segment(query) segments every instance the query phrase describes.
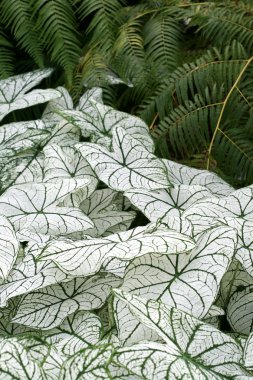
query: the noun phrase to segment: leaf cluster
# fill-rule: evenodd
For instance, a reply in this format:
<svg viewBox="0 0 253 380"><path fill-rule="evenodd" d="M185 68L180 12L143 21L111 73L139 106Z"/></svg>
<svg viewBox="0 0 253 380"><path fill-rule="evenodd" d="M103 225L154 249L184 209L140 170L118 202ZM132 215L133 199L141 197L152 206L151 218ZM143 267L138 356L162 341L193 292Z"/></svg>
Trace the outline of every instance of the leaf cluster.
<svg viewBox="0 0 253 380"><path fill-rule="evenodd" d="M200 168L211 168L238 187L251 183L253 178L252 127L252 46L253 36L252 21L253 7L251 1L243 0L204 1L200 2L188 0L135 1L125 0L63 0L2 0L0 4L0 76L3 78L37 68L52 66L56 68L55 75L47 82L54 86L65 84L77 102L84 89L99 86L103 88L103 98L106 104L141 117L149 126L156 141L156 152L160 157L169 158Z"/></svg>
<svg viewBox="0 0 253 380"><path fill-rule="evenodd" d="M48 102L40 119L3 124L0 128L0 159L1 181L0 212L0 379L48 379L52 380L83 379L168 379L250 379L253 375L253 359L252 355L253 335L252 327L253 257L252 231L253 185L237 191L217 175L207 170L199 170L154 155L155 147L147 126L140 118L117 110L103 103L101 88L93 88L85 92L76 106L65 88L41 90L32 88L52 72L48 69L11 77L0 82L1 95L0 117L32 105ZM143 214L142 225L135 216Z"/></svg>

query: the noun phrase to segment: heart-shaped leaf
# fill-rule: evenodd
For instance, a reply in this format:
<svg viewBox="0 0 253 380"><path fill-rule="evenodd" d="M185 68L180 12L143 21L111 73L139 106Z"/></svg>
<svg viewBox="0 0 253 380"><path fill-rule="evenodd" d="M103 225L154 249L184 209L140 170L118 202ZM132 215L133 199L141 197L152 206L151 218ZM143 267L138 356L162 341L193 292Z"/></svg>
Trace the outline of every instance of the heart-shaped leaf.
<svg viewBox="0 0 253 380"><path fill-rule="evenodd" d="M242 365L242 359L243 353L241 348L235 340L211 326L173 307L168 306L160 302L150 301L119 291L114 291L122 301L126 303L136 318L142 323L155 331L163 340L165 344L149 342L137 344L130 347L119 348L116 354L117 361L133 373L145 379L165 379L169 373L170 378L175 379L181 378L198 380L201 379L220 379L229 378L233 379L249 375Z"/></svg>
<svg viewBox="0 0 253 380"><path fill-rule="evenodd" d="M139 227L128 231L98 239L89 239L81 241L68 241L60 240L51 242L43 249L39 258L41 260L52 260L65 272L74 276L87 276L96 273L100 268L105 260L111 257L117 258L128 261L136 257L149 253L160 253L166 255L176 253L186 252L192 249L195 245L192 239L185 235L163 228L153 230L146 227Z"/></svg>
<svg viewBox="0 0 253 380"><path fill-rule="evenodd" d="M15 110L25 108L37 104L43 103L60 96L60 93L56 90L51 89L43 90L34 90L28 93L27 93L31 88L35 86L43 79L47 77L52 73L52 69L46 69L44 70L39 70L11 77L0 81L0 86L1 90L0 95L0 120L9 113Z"/></svg>
<svg viewBox="0 0 253 380"><path fill-rule="evenodd" d="M154 154L150 153L141 143L130 135L121 127L115 127L113 130L113 153L98 145L89 143L76 145L77 148L89 163L101 181L105 183L111 188L118 191L126 191L133 188L155 189L171 187L171 183L168 177L166 168L162 160L157 158Z"/></svg>
<svg viewBox="0 0 253 380"><path fill-rule="evenodd" d="M92 310L100 308L103 305L110 293L111 288L119 286L121 282L118 278L110 274L103 276L98 275L87 279L77 278L65 283L53 285L25 295L21 300L16 314L12 321L19 324L42 329L48 329L53 328L61 324L64 319L69 315L79 310Z"/></svg>
<svg viewBox="0 0 253 380"><path fill-rule="evenodd" d="M168 305L176 307L198 318L204 318L217 296L221 280L227 269L230 263L234 253L236 241L236 235L234 230L228 227L219 227L219 228L205 232L197 242L196 247L189 253L183 253L176 255L155 255L151 254L136 258L129 264L126 270L123 284L121 289L139 296L142 296L148 299L160 300ZM120 339L124 342L130 343L137 342L141 340L151 339L150 332L145 331L136 319L133 319L125 307L123 307L121 301L115 302L115 316L118 327Z"/></svg>

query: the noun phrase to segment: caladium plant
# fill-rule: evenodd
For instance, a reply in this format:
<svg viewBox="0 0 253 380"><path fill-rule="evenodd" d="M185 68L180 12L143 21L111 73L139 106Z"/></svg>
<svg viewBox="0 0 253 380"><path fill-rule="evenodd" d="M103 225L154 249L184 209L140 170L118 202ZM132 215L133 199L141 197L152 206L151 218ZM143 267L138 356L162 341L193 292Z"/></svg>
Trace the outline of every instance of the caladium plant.
<svg viewBox="0 0 253 380"><path fill-rule="evenodd" d="M1 118L14 110L48 101L41 119L0 125L0 380L17 379L54 380L101 379L162 380L187 379L202 380L225 379L244 380L253 378L253 216L253 186L236 190L215 174L205 170L199 170L156 157L154 144L145 123L137 117L115 110L104 104L102 90L98 88L87 90L75 106L66 88L29 91L52 72L48 69L13 77L0 82L2 100L0 108Z"/></svg>

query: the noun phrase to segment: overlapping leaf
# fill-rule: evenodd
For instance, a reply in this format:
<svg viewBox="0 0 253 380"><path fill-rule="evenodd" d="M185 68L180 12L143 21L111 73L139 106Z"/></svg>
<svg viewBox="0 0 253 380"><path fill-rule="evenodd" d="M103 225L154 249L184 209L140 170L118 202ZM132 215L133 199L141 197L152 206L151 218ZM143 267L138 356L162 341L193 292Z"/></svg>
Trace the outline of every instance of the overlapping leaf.
<svg viewBox="0 0 253 380"><path fill-rule="evenodd" d="M23 295L36 290L41 289L47 286L57 284L57 283L69 281L72 277L69 277L62 271L51 261L46 261L37 263L36 259L33 255L29 254L19 263L15 265L13 269L10 273L4 284L0 285L0 307L4 307L10 299L18 296Z"/></svg>
<svg viewBox="0 0 253 380"><path fill-rule="evenodd" d="M0 121L6 115L12 111L19 109L25 108L36 104L43 103L60 96L60 93L56 90L51 89L43 90L35 90L28 92L31 88L35 86L43 79L47 77L52 73L52 69L47 69L43 70L39 70L32 72L11 77L7 79L0 81Z"/></svg>
<svg viewBox="0 0 253 380"><path fill-rule="evenodd" d="M75 180L84 179L89 179L95 190L97 184L97 180L95 175L89 165L79 153L72 147L66 146L65 148L55 144L50 144L44 148L44 154L45 158L44 162L45 182L53 182L58 181L64 178L75 178Z"/></svg>
<svg viewBox="0 0 253 380"><path fill-rule="evenodd" d="M101 322L98 316L89 312L83 311L79 311L69 316L57 327L51 330L45 331L46 341L50 343L55 345L58 349L66 355L72 355L87 347L97 344L100 339L101 333Z"/></svg>
<svg viewBox="0 0 253 380"><path fill-rule="evenodd" d="M122 224L127 227L125 229L126 231L135 217L135 212L131 211L128 212L119 210L116 203L114 203L117 193L110 189L102 189L94 192L91 197L83 201L80 205L81 210L91 219L95 227L87 232L90 236L95 237L102 236L107 230L111 230L113 228L117 228L118 225Z"/></svg>
<svg viewBox="0 0 253 380"><path fill-rule="evenodd" d="M248 338L246 342L245 348L244 351L244 363L247 368L253 368L253 333L251 333Z"/></svg>
<svg viewBox="0 0 253 380"><path fill-rule="evenodd" d="M200 380L208 379L241 378L249 376L242 364L243 353L241 348L237 342L230 337L210 325L206 324L179 310L159 302L150 301L122 292L116 291L117 296L128 305L131 311L138 320L149 328L154 330L163 340L165 344L149 342L142 343L128 347L118 349L116 356L118 362L135 374L146 379L165 379L169 375L171 379L183 378Z"/></svg>
<svg viewBox="0 0 253 380"><path fill-rule="evenodd" d="M105 260L111 257L117 258L128 261L136 257L149 253L158 253L168 255L168 254L186 252L192 249L195 245L193 240L188 236L163 228L153 229L145 227L139 227L128 231L98 239L89 239L81 241L58 240L48 243L47 247L43 249L39 258L41 260L53 260L65 273L77 276L87 276L96 273L100 268Z"/></svg>
<svg viewBox="0 0 253 380"><path fill-rule="evenodd" d="M134 294L142 296L148 299L160 300L168 305L176 307L198 318L204 318L217 296L221 280L227 269L230 263L234 253L236 241L236 233L230 227L220 227L215 229L208 231L197 241L196 247L189 253L182 253L178 255L147 255L134 259L129 265L126 270L123 284L121 289ZM115 303L116 318L120 339L125 342L130 343L137 342L141 340L150 340L154 339L152 332L146 331L124 306L120 300Z"/></svg>
<svg viewBox="0 0 253 380"><path fill-rule="evenodd" d="M244 334L248 334L253 331L253 287L251 284L250 286L242 287L238 288L231 296L227 308L227 317L230 324L234 331L240 333Z"/></svg>
<svg viewBox="0 0 253 380"><path fill-rule="evenodd" d="M93 380L99 379L102 380L106 380L111 377L108 372L108 366L110 362L112 355L113 351L113 347L109 345L102 345L100 346L91 348L87 348L69 358L64 364L60 374L59 380L72 379L74 380L79 378Z"/></svg>
<svg viewBox="0 0 253 380"><path fill-rule="evenodd" d="M36 232L56 235L69 233L93 227L93 223L79 209L62 207L58 207L57 204L70 193L76 190L80 184L73 179L69 180L68 179L55 183L45 183L17 185L8 189L0 198L0 214L6 215L12 223L16 231L25 228ZM82 186L88 185L89 181L83 178Z"/></svg>
<svg viewBox="0 0 253 380"><path fill-rule="evenodd" d="M209 228L211 224L213 224L215 220L225 218L239 218L248 221L253 220L253 186L248 186L248 187L237 190L231 193L229 196L221 198L220 199L212 197L208 199L201 200L184 212L183 216L190 220L194 226L195 234L199 234L207 228Z"/></svg>
<svg viewBox="0 0 253 380"><path fill-rule="evenodd" d="M61 324L64 319L69 315L79 310L91 310L100 308L104 303L109 295L111 288L119 286L121 282L118 278L109 274L104 276L97 275L88 279L76 278L68 282L47 287L37 291L25 295L21 300L16 314L12 321L19 324L42 329L48 329L53 328Z"/></svg>
<svg viewBox="0 0 253 380"><path fill-rule="evenodd" d="M23 379L21 380L42 379L43 377L43 372L38 362L29 357L29 353L24 345L17 341L13 339L9 339L0 340L0 348L1 352L0 363L0 379L4 380Z"/></svg>
<svg viewBox="0 0 253 380"><path fill-rule="evenodd" d="M16 237L15 231L14 231L13 227L6 217L0 216L0 281L6 279L17 257L19 249L19 243Z"/></svg>
<svg viewBox="0 0 253 380"><path fill-rule="evenodd" d="M125 192L124 195L130 200L132 204L144 213L144 214L150 221L155 222L159 220L166 223L171 217L180 217L183 211L187 209L196 202L204 198L208 198L212 195L205 187L196 185L175 185L172 189L150 190L136 189Z"/></svg>
<svg viewBox="0 0 253 380"><path fill-rule="evenodd" d="M130 135L121 127L115 127L113 130L113 152L110 152L101 146L89 143L83 144L79 144L76 146L89 163L101 181L105 183L111 188L118 191L126 191L133 188L155 189L171 187L171 183L169 179L165 165L162 160L157 158L154 154L150 153L141 143Z"/></svg>
<svg viewBox="0 0 253 380"><path fill-rule="evenodd" d="M114 126L121 127L144 145L148 151L153 152L154 148L154 144L149 134L148 128L144 121L138 117L121 112L101 103L101 93L98 88L97 91L90 92L83 97L80 101L79 108L81 110L70 110L62 111L61 114L71 123L81 128L82 134L86 137L93 136L93 141L97 143L107 145L109 148L112 134L112 130Z"/></svg>
<svg viewBox="0 0 253 380"><path fill-rule="evenodd" d="M233 187L232 187L218 176L216 174L206 170L200 170L193 168L168 160L163 160L167 168L168 172L173 184L178 185L184 184L185 185L197 185L206 187L212 194L219 196L225 196L229 194L234 191Z"/></svg>

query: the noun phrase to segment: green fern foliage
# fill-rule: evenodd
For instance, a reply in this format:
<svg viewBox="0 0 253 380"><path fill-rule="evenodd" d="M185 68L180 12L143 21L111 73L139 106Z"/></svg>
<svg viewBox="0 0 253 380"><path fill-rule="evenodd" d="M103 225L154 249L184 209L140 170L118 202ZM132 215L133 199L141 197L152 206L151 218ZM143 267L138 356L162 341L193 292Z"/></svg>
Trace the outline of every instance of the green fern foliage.
<svg viewBox="0 0 253 380"><path fill-rule="evenodd" d="M0 77L5 79L9 76L13 75L14 71L14 64L15 58L14 47L12 43L4 31L2 25L0 28L0 45L1 49L0 60Z"/></svg>
<svg viewBox="0 0 253 380"><path fill-rule="evenodd" d="M239 183L252 182L253 178L253 156L252 133L249 134L249 122L252 118L253 105L252 98L253 86L250 80L253 72L252 59L246 59L246 54L241 45L235 43L222 54L215 50L196 62L191 64L186 64L175 71L171 77L171 92L176 100L176 105L160 123L153 133L156 138L160 139L168 137L170 147L178 158L188 158L198 153L205 155L203 166L209 169L211 160L214 160L219 167Z"/></svg>
<svg viewBox="0 0 253 380"><path fill-rule="evenodd" d="M70 1L66 0L50 0L45 2L44 0L33 0L31 3L33 10L33 17L37 19L36 26L37 30L39 30L41 39L44 45L48 50L51 57L52 61L64 68L66 76L67 85L70 86L72 81L72 75L81 53L80 43L78 37L77 24L73 8L72 9Z"/></svg>
<svg viewBox="0 0 253 380"><path fill-rule="evenodd" d="M0 10L1 20L2 24L10 28L12 34L20 47L31 56L34 60L38 67L43 67L43 50L42 45L35 27L35 23L32 17L32 8L28 0L2 0L0 3Z"/></svg>

